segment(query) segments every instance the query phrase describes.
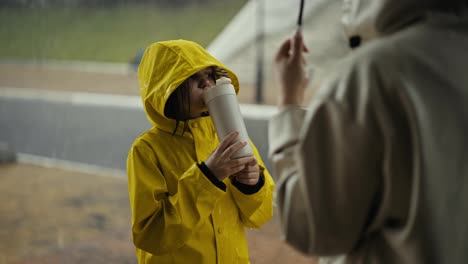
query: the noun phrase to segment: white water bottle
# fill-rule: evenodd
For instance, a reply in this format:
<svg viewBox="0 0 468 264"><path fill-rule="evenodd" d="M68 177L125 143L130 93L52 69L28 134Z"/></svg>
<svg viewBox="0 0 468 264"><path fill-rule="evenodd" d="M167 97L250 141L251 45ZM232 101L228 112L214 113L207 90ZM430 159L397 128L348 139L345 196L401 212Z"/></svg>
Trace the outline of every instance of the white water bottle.
<svg viewBox="0 0 468 264"><path fill-rule="evenodd" d="M253 153L243 118L241 114L237 98L234 87L231 83L230 78L222 77L216 81L216 86L205 91L204 96L204 100L216 129L218 137L221 140L228 134L233 131L238 131L239 133L238 137L233 142L244 141L248 144L231 156L234 158L253 156Z"/></svg>

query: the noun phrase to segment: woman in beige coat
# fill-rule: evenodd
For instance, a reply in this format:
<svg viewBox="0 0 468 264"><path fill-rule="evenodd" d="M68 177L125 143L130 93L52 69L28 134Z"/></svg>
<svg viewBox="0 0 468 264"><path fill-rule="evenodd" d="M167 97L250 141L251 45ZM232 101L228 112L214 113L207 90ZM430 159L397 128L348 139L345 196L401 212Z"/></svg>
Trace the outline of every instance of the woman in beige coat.
<svg viewBox="0 0 468 264"><path fill-rule="evenodd" d="M279 77L281 111L270 122L270 151L277 182L277 196L285 239L302 252L320 256L320 262L357 263L468 263L468 21L466 1L446 0L418 0L396 1L389 0L357 1L345 1L350 35L356 45L361 40L364 44L340 62L329 79L321 83L319 90L306 110L299 107L306 82L301 32L285 42L278 52L275 61Z"/></svg>

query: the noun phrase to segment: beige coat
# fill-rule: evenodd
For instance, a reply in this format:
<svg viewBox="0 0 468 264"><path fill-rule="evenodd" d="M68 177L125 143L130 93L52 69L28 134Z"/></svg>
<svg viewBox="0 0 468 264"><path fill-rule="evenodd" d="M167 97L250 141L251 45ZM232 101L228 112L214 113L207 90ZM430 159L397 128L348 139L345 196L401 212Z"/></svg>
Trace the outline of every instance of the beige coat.
<svg viewBox="0 0 468 264"><path fill-rule="evenodd" d="M279 207L284 238L297 249L308 254L321 256L322 263L468 263L468 20L466 15L459 17L425 10L413 17L414 12L402 13L398 16L398 11L404 10L404 5L389 11L391 1L381 0L382 6L375 8L378 12L371 20L378 39L370 41L343 60L329 79L321 85L319 92L307 109L291 106L283 110L271 120L269 129L270 153L277 184L277 203ZM414 23L391 24L392 18L400 21L410 21Z"/></svg>

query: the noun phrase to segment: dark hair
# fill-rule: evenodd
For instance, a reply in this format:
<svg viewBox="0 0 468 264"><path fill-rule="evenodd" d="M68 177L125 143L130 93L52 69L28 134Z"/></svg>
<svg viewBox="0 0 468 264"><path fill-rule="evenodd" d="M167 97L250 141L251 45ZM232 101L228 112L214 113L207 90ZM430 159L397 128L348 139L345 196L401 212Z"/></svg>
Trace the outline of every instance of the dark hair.
<svg viewBox="0 0 468 264"><path fill-rule="evenodd" d="M164 108L164 115L168 118L176 120L176 125L171 135L175 135L181 121L184 121L184 129L182 132L182 136L187 129L185 121L190 120L190 88L188 82L189 79L187 79L177 87L167 100L166 104ZM213 66L214 78L215 80L221 77L228 77L228 74L226 70Z"/></svg>
<svg viewBox="0 0 468 264"><path fill-rule="evenodd" d="M190 88L188 82L189 79L187 79L175 89L173 93L169 97L166 103L164 110L164 115L169 118L176 120L176 125L172 134L175 135L177 131L180 121L187 121L190 117L191 108L190 101ZM214 77L215 80L221 77L228 77L227 71L221 68L213 67ZM184 123L182 134L186 131L186 124Z"/></svg>
<svg viewBox="0 0 468 264"><path fill-rule="evenodd" d="M170 96L167 101L164 110L164 115L169 118L176 120L176 126L174 130L172 135L174 135L177 131L180 121L184 121L188 119L190 115L190 91L187 79L182 84L178 86L175 90ZM182 134L186 131L186 126L184 122L184 128Z"/></svg>

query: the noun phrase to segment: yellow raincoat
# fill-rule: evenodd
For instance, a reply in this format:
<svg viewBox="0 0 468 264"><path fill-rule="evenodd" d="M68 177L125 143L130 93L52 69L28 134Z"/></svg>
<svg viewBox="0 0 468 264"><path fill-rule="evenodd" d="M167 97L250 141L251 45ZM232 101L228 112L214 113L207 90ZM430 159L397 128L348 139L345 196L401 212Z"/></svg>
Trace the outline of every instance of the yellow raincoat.
<svg viewBox="0 0 468 264"><path fill-rule="evenodd" d="M272 178L265 168L256 148L251 144L259 163L264 179L264 185L257 193L246 195L234 186L229 178L225 178L226 191L216 187L202 172L196 164L206 160L219 143L213 123L209 117L201 117L183 122L179 125L176 135L172 135L177 121L164 117L164 107L170 95L182 82L195 73L207 67L216 66L226 70L238 92L239 88L238 77L196 43L182 40L154 43L146 51L138 71L140 89L144 107L153 128L146 132L136 139L129 153L127 163L130 199L132 214L132 233L139 263L224 263L228 264L241 263L249 263L247 243L243 227L258 228L271 218L273 213L272 196L274 185ZM181 133L185 125L187 130Z"/></svg>

